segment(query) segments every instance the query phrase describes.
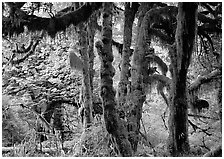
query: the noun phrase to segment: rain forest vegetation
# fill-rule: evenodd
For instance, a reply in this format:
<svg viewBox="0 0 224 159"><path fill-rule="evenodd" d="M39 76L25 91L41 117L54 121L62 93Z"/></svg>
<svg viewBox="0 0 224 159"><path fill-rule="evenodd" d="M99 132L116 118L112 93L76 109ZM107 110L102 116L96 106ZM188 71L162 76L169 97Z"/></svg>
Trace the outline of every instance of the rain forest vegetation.
<svg viewBox="0 0 224 159"><path fill-rule="evenodd" d="M179 157L194 156L218 157L222 155L222 43L222 2L172 2L74 2L2 2L2 9L2 141L3 145L2 150L3 156L34 157L66 157L77 156L81 157L142 156L146 157L165 156Z"/></svg>

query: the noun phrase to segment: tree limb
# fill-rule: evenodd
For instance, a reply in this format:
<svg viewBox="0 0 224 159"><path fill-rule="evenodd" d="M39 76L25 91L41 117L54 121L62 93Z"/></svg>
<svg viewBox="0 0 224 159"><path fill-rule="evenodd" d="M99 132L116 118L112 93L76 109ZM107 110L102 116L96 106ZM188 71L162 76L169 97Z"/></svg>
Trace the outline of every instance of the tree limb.
<svg viewBox="0 0 224 159"><path fill-rule="evenodd" d="M18 64L22 62L27 59L30 55L32 55L35 51L36 46L38 45L40 40L37 40L30 50L25 56L21 58L16 60L12 60L11 63L14 64Z"/></svg>
<svg viewBox="0 0 224 159"><path fill-rule="evenodd" d="M11 8L16 8L20 9L26 2L4 2Z"/></svg>
<svg viewBox="0 0 224 159"><path fill-rule="evenodd" d="M93 3L85 3L83 6L76 10L68 13L61 16L49 18L44 18L33 15L22 15L23 20L19 14L18 16L20 17L19 21L19 25L10 20L10 17L4 17L3 20L3 34L9 35L13 35L13 33L19 34L20 33L24 32L24 26L27 26L28 30L31 31L38 31L45 30L51 37L55 37L56 33L62 31L63 31L72 24L75 26L82 22L84 22L88 20L88 19L94 11L99 9L102 5L103 4L99 2L95 2Z"/></svg>
<svg viewBox="0 0 224 159"><path fill-rule="evenodd" d="M215 70L208 74L203 76L199 76L196 81L193 82L189 87L189 91L192 91L197 89L203 84L211 82L213 79L217 78L221 78L221 71L217 69L218 70Z"/></svg>
<svg viewBox="0 0 224 159"><path fill-rule="evenodd" d="M208 132L209 128L204 129L198 126L192 122L188 119L189 124L193 127L195 133L198 128L201 132L202 132L209 136L213 135L212 134Z"/></svg>
<svg viewBox="0 0 224 159"><path fill-rule="evenodd" d="M206 116L194 114L188 114L188 116L194 117L198 117L203 118L215 120L221 120L218 118L214 118Z"/></svg>
<svg viewBox="0 0 224 159"><path fill-rule="evenodd" d="M165 83L170 86L171 86L172 82L172 80L170 78L163 75L156 74L152 74L154 75L150 75L148 78L148 80L149 82L147 83L151 83L155 81L159 81Z"/></svg>

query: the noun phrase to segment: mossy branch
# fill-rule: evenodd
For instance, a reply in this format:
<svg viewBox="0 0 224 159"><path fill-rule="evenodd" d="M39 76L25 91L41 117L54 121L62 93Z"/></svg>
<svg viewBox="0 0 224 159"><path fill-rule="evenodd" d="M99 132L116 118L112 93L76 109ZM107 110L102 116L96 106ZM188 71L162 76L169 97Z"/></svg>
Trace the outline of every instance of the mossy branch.
<svg viewBox="0 0 224 159"><path fill-rule="evenodd" d="M69 12L60 16L49 18L37 17L39 16L25 14L20 8L15 8L19 11L18 12L20 19L12 21L11 18L13 17L4 17L3 20L3 34L12 36L14 33L17 34L24 32L24 27L25 25L28 29L28 30L33 32L36 31L43 31L41 30L47 31L47 32L51 37L55 37L56 33L60 32L61 31L65 31L67 27L68 27L72 24L75 26L82 22L84 22L88 20L88 19L94 11L99 9L102 5L102 3L98 2L90 3L86 2L83 6L76 10L71 12ZM12 8L10 9L13 10L13 9L11 5L8 6Z"/></svg>

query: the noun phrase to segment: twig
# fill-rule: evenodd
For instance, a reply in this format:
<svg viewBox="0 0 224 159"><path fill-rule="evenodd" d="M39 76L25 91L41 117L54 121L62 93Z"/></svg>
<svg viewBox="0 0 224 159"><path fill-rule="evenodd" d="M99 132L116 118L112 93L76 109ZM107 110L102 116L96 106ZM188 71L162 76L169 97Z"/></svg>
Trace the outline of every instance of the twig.
<svg viewBox="0 0 224 159"><path fill-rule="evenodd" d="M36 40L35 44L32 45L32 47L28 53L23 57L19 59L11 61L12 64L18 64L22 62L28 58L29 56L33 54L37 45L39 44L40 40L38 40L40 39Z"/></svg>
<svg viewBox="0 0 224 159"><path fill-rule="evenodd" d="M26 49L24 43L21 47L21 49L18 48L18 44L16 44L16 50L13 50L13 52L19 54L23 54L28 53L31 49L33 45L33 40L31 40L29 45Z"/></svg>
<svg viewBox="0 0 224 159"><path fill-rule="evenodd" d="M188 122L192 127L194 131L190 134L193 134L195 131L196 133L197 126L194 124L189 120L188 121Z"/></svg>
<svg viewBox="0 0 224 159"><path fill-rule="evenodd" d="M200 131L205 133L206 135L211 136L212 134L208 132L207 132L209 128L205 129L203 129L199 127L189 120L188 119L189 124L193 127L195 133L198 128Z"/></svg>
<svg viewBox="0 0 224 159"><path fill-rule="evenodd" d="M166 113L165 111L163 115L161 115L161 119L162 118L164 125L165 129L168 130L168 127L166 126L165 117L165 113Z"/></svg>
<svg viewBox="0 0 224 159"><path fill-rule="evenodd" d="M208 150L209 151L211 150L206 146L205 141L205 137L203 135L202 140L203 145L199 145L202 147Z"/></svg>
<svg viewBox="0 0 224 159"><path fill-rule="evenodd" d="M46 120L42 115L36 112L36 111L29 107L22 104L19 105L22 107L30 110L42 120L40 121L43 121L46 125L49 130L53 130L53 128ZM36 103L36 105L37 105L37 104Z"/></svg>
<svg viewBox="0 0 224 159"><path fill-rule="evenodd" d="M6 67L11 63L15 56L15 52L13 52L12 55L9 60L6 64L2 70L2 74L4 74Z"/></svg>

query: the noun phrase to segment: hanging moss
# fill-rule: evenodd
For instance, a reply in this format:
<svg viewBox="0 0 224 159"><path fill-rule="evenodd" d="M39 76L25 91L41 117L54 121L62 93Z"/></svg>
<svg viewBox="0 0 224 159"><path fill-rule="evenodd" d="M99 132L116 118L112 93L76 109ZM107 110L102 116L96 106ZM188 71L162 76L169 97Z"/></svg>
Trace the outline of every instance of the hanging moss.
<svg viewBox="0 0 224 159"><path fill-rule="evenodd" d="M14 12L13 11L9 17L4 17L3 20L3 34L7 36L8 35L19 34L23 32L24 32L24 27L25 25L28 29L28 30L33 32L36 31L47 31L48 34L53 38L55 37L56 33L67 30L66 29L66 28L73 24L75 26L82 22L87 21L87 20L95 10L99 9L102 5L102 3L98 2L94 3L85 3L83 6L76 10L62 15L50 18L44 18L33 15L27 15L24 11L20 11L22 6L18 5L19 6L13 6L9 5L10 9L13 10L19 10L16 13L19 18L15 20Z"/></svg>

